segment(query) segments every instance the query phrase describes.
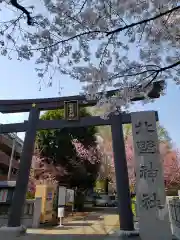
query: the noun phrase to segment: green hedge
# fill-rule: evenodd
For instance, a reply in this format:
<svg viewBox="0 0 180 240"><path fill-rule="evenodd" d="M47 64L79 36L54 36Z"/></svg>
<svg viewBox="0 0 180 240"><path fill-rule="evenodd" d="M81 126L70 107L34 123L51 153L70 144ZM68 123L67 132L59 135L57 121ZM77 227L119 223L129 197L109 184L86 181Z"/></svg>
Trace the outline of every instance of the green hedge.
<svg viewBox="0 0 180 240"><path fill-rule="evenodd" d="M136 201L136 197L135 197L131 199L131 205L132 211L134 216L136 216L136 206L135 208Z"/></svg>

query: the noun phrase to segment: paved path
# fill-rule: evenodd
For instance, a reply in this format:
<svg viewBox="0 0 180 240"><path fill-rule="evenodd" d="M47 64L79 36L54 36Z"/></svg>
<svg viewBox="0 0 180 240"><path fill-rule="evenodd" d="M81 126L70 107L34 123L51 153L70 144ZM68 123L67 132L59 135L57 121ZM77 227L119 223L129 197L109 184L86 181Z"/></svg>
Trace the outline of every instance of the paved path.
<svg viewBox="0 0 180 240"><path fill-rule="evenodd" d="M116 209L101 209L101 211L95 211L90 213L82 219L78 217L64 224L64 227L60 228L60 227L47 228L39 229L28 229L27 234L23 236L12 238L12 236L6 237L1 235L2 239L11 240L68 240L124 240L128 238L121 238L115 235L111 235L111 233L119 228L119 219L116 213ZM139 240L139 238L133 238L133 240ZM130 240L130 238L127 239Z"/></svg>
<svg viewBox="0 0 180 240"><path fill-rule="evenodd" d="M78 218L68 222L64 224L64 227L45 228L43 229L28 229L28 233L39 235L62 235L66 234L81 235L106 235L118 228L119 224L119 221L118 216L115 209L110 210L110 209L105 210L96 212L92 212L87 216L80 220Z"/></svg>
<svg viewBox="0 0 180 240"><path fill-rule="evenodd" d="M116 209L109 209L111 208L98 211L98 210L90 213L82 219L78 217L72 220L65 223L63 228L58 227L38 229L28 229L27 234L23 236L15 238L15 240L125 240L128 238L121 238L116 235L111 235L111 233L119 228L119 219L116 213ZM11 235L10 237L3 237L7 240L14 240ZM133 240L140 240L138 237L137 238L133 238ZM132 240L129 237L128 240Z"/></svg>

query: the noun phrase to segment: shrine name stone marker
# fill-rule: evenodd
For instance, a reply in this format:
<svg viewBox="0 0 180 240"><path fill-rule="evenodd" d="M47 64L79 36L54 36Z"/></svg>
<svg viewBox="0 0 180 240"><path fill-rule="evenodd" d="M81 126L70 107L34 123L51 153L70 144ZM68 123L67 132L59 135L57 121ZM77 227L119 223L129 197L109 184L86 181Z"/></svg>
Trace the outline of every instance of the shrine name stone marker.
<svg viewBox="0 0 180 240"><path fill-rule="evenodd" d="M157 134L155 112L151 111L146 111L144 112L135 112L131 114L133 137L135 160L136 182L136 194L137 208L139 219L139 226L140 236L142 240L158 240L162 239L164 240L168 240L172 239L172 236L169 219L169 214L166 201L165 188L164 183L163 170L159 150L158 138Z"/></svg>

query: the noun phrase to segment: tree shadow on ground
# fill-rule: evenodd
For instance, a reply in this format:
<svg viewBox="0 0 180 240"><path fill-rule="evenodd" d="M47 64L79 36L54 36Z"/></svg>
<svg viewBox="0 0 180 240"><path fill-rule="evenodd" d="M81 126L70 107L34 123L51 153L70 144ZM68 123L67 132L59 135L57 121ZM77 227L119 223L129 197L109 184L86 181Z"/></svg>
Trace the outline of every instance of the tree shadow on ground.
<svg viewBox="0 0 180 240"><path fill-rule="evenodd" d="M101 220L102 219L101 215L103 214L101 213L93 213L92 215L80 216L75 217L71 220L74 221L92 221Z"/></svg>
<svg viewBox="0 0 180 240"><path fill-rule="evenodd" d="M91 211L96 212L102 212L103 209L103 212L114 212L114 214L118 212L118 211L117 207L101 207L95 206L97 207L93 207L89 208L91 207L87 208L88 207L84 208L85 213L86 212L93 212Z"/></svg>
<svg viewBox="0 0 180 240"><path fill-rule="evenodd" d="M87 221L92 221L103 220L103 216L102 218L101 214L97 214L99 215L91 215L84 217L84 220Z"/></svg>
<svg viewBox="0 0 180 240"><path fill-rule="evenodd" d="M92 215L80 216L74 217L72 221L84 220L88 221L88 220L90 221L103 220L103 215L106 214L116 215L117 213L117 208L108 207L102 208L104 207L97 207L95 208L88 208L90 209L86 208L86 210L85 208L86 212L92 213Z"/></svg>
<svg viewBox="0 0 180 240"><path fill-rule="evenodd" d="M63 223L63 225L61 228L59 225L53 226L49 226L43 229L48 230L63 230L61 231L71 229L78 227L76 228L81 227L87 227L92 225L92 223L88 223L84 222L80 223L73 222L69 223Z"/></svg>

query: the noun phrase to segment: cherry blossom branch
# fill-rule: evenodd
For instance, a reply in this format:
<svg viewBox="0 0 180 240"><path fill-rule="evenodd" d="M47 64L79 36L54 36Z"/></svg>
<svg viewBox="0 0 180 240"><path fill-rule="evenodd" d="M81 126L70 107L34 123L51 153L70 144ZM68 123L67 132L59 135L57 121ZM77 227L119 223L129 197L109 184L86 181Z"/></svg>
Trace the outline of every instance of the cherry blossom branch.
<svg viewBox="0 0 180 240"><path fill-rule="evenodd" d="M100 30L86 31L73 36L66 39L61 40L56 42L53 44L46 46L38 48L32 49L29 50L32 51L36 51L43 50L54 47L55 46L59 44L63 44L69 41L71 41L77 38L81 37L85 35L88 35L97 33L106 34L106 36L108 36L115 33L123 31L127 29L133 28L135 26L143 24L146 26L147 23L163 16L171 13L180 9L180 6L177 6L165 12L159 14L153 17L145 19L141 21L127 25L127 24L123 27L118 28L112 31L102 31Z"/></svg>
<svg viewBox="0 0 180 240"><path fill-rule="evenodd" d="M102 65L104 56L110 42L113 36L113 33L108 40L102 54L101 59L99 65L99 67Z"/></svg>
<svg viewBox="0 0 180 240"><path fill-rule="evenodd" d="M87 2L87 0L85 0L82 5L77 15L81 13Z"/></svg>
<svg viewBox="0 0 180 240"><path fill-rule="evenodd" d="M121 32L127 29L132 28L138 25L145 24L149 22L157 19L162 17L163 16L164 16L180 9L180 6L176 6L178 7L175 7L169 10L154 16L154 17L149 18L142 20L138 22L132 23L123 27L118 28L112 31L109 31L107 34L108 37L111 33L112 34L116 33Z"/></svg>
<svg viewBox="0 0 180 240"><path fill-rule="evenodd" d="M146 87L150 84L156 79L159 74L169 69L171 69L177 67L179 64L180 66L180 60L172 64L165 67L163 67L155 66L159 69L151 69L135 73L129 74L123 74L121 75L117 74L113 76L112 75L111 81L114 78L116 78L131 77L141 75L146 73L150 73L150 75L149 75L142 80L148 79L147 78L152 76L153 77L150 82L148 82L146 86L144 87ZM126 70L124 71L127 72L132 69L135 68L134 66L133 68L130 68ZM148 65L146 66L141 66L144 67L148 67Z"/></svg>
<svg viewBox="0 0 180 240"><path fill-rule="evenodd" d="M27 19L27 24L29 25L33 25L32 16L31 18L30 12L25 9L24 7L19 4L18 4L17 0L10 0L10 2L12 5L13 6L18 9L21 10L25 15L26 13Z"/></svg>
<svg viewBox="0 0 180 240"><path fill-rule="evenodd" d="M155 75L151 80L151 81L146 84L147 85L143 87L145 88L151 84L157 77L159 74L160 73L169 69L175 68L176 66L180 65L180 61L177 61L177 62L171 65L169 65L163 68L161 68L155 71L156 72Z"/></svg>
<svg viewBox="0 0 180 240"><path fill-rule="evenodd" d="M103 33L107 34L107 31L93 30L95 31L89 31L83 32L68 38L63 40L58 41L53 44L43 47L32 49L29 50L32 51L36 51L43 50L54 47L55 46L59 44L63 44L67 42L71 41L82 36L87 35L98 33Z"/></svg>

